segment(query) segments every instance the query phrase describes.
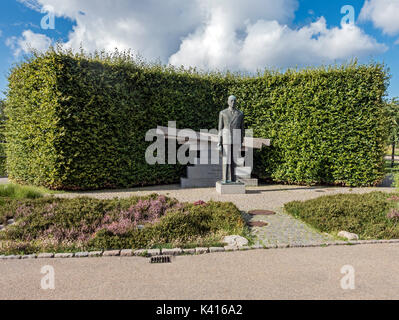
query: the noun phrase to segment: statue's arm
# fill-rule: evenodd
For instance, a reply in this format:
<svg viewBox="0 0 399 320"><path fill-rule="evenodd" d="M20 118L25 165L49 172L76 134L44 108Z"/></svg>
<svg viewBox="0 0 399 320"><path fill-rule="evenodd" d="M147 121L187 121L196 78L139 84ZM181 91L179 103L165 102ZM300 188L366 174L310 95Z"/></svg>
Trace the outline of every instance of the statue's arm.
<svg viewBox="0 0 399 320"><path fill-rule="evenodd" d="M244 142L245 134L244 118L244 115L242 116L241 127L241 144L245 143Z"/></svg>
<svg viewBox="0 0 399 320"><path fill-rule="evenodd" d="M221 147L223 143L223 116L221 111L219 115L218 133L218 146Z"/></svg>

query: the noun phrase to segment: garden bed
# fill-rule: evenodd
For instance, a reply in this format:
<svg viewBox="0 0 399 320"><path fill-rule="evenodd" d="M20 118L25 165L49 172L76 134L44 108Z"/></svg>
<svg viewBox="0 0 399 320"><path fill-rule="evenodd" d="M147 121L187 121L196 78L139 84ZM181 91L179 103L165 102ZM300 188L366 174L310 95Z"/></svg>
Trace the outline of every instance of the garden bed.
<svg viewBox="0 0 399 320"><path fill-rule="evenodd" d="M360 239L399 239L399 195L396 193L373 192L364 194L342 194L329 196L325 196L306 201L295 201L285 204L285 211L295 217L303 221L322 232L326 232L335 235L339 232L344 230L359 235Z"/></svg>
<svg viewBox="0 0 399 320"><path fill-rule="evenodd" d="M126 249L178 247L186 248L200 246L222 246L221 240L224 236L233 234L248 236L249 232L239 210L233 203L212 202L180 203L174 199L156 194L144 197L133 197L126 199L103 200L88 198L65 199L50 197L35 199L24 199L0 198L0 224L5 224L5 229L0 232L0 254L26 254L44 252L72 252L117 249ZM15 223L11 225L6 225L9 219L13 219Z"/></svg>

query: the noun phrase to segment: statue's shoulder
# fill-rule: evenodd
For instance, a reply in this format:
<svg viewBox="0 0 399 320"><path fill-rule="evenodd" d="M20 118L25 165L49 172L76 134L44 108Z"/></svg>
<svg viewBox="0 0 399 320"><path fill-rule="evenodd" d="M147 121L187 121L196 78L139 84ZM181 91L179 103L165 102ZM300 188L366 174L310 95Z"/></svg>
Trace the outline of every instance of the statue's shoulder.
<svg viewBox="0 0 399 320"><path fill-rule="evenodd" d="M226 113L226 112L230 109L227 108L223 110L219 113L222 114Z"/></svg>

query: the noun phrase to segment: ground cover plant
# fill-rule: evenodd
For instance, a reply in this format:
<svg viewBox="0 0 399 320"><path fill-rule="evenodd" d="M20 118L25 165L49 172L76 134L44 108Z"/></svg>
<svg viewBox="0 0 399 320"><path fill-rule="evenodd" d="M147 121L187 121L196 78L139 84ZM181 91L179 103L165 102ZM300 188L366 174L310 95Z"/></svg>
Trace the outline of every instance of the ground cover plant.
<svg viewBox="0 0 399 320"><path fill-rule="evenodd" d="M26 199L24 198L33 199L43 197L44 193L45 192L42 191L46 189L32 186L24 186L16 184L8 183L10 184L4 184L0 185L0 197L3 197L19 199Z"/></svg>
<svg viewBox="0 0 399 320"><path fill-rule="evenodd" d="M361 239L399 239L399 197L397 193L372 192L364 194L343 194L327 196L323 196L315 199L304 201L295 201L285 204L284 208L286 212L303 221L322 232L326 232L335 235L340 231L347 231L358 234Z"/></svg>
<svg viewBox="0 0 399 320"><path fill-rule="evenodd" d="M239 210L231 203L214 202L182 203L161 195L152 195L145 197L133 197L125 199L102 200L90 198L83 198L65 199L53 197L20 200L5 198L0 198L0 223L6 224L8 219L13 218L17 223L7 226L0 234L0 253L5 254L47 252L64 252L109 249L148 248L177 246L181 247L199 245L221 245L221 240L223 236L231 234L246 235L247 231L244 221Z"/></svg>

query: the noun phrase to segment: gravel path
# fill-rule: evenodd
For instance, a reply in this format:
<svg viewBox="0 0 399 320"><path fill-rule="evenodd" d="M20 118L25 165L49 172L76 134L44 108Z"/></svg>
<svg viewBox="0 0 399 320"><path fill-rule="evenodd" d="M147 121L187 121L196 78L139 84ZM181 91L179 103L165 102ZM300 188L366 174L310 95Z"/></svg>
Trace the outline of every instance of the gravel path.
<svg viewBox="0 0 399 320"><path fill-rule="evenodd" d="M379 244L356 246L338 246L323 248L303 248L268 250L257 250L220 253L192 256L178 256L168 264L150 264L147 259L139 257L118 258L6 260L0 263L0 299L162 299L203 299L207 300L232 299L399 299L399 273L395 272L399 255L399 244ZM345 275L340 272L344 265L353 266L355 273L355 290L345 290L341 289L341 280ZM41 272L42 267L48 265L54 268L55 290L41 290L41 282L44 276Z"/></svg>
<svg viewBox="0 0 399 320"><path fill-rule="evenodd" d="M262 245L266 245L270 244L281 245L289 244L292 245L315 244L324 243L333 239L332 235L321 234L311 228L303 223L282 212L282 208L285 203L296 200L302 201L319 197L325 195L329 195L343 193L365 193L375 191L393 192L396 189L390 188L351 188L329 187L312 187L296 186L274 185L265 185L257 187L248 187L246 195L221 195L217 194L214 188L186 189L182 189L177 185L171 185L167 186L161 186L137 188L124 190L111 190L57 194L58 197L70 197L87 196L102 199L108 199L118 197L129 197L135 195L147 195L153 193L163 194L176 198L180 201L185 202L193 202L199 200L207 201L211 200L220 201L229 201L235 203L240 210L247 212L251 210L272 210L276 212L276 215L266 216L259 216L249 217L249 215L245 215L247 221L264 221L269 224L264 227L255 227L251 229L252 233L255 238L255 244Z"/></svg>

